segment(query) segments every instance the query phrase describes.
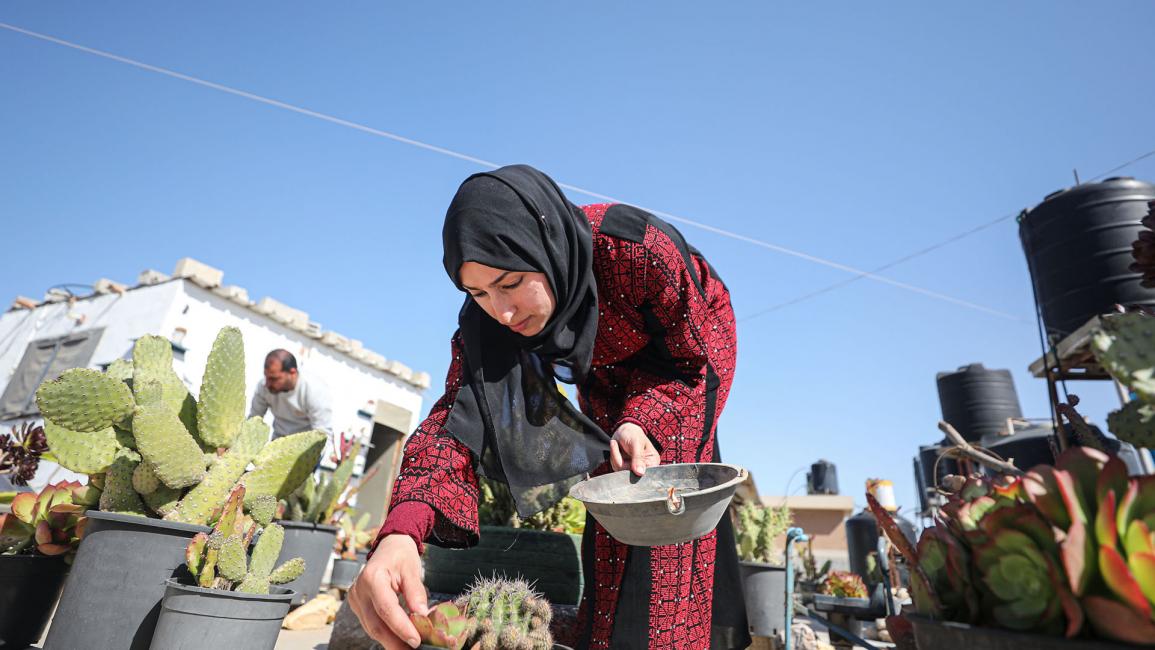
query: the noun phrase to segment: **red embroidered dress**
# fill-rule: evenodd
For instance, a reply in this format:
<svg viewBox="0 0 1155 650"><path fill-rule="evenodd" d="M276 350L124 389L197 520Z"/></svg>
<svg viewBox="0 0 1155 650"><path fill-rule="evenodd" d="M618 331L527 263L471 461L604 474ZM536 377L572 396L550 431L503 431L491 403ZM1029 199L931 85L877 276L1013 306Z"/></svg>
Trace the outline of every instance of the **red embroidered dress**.
<svg viewBox="0 0 1155 650"><path fill-rule="evenodd" d="M601 204L582 207L593 230L593 270L597 283L599 308L597 334L588 380L577 388L581 410L608 433L626 421L640 425L660 450L662 463L717 461L716 421L725 404L735 370L736 344L735 321L727 289L702 258L681 247L661 229L637 216L642 212L627 206ZM610 537L591 517L582 551L588 580L580 615L589 648L672 648L747 647L744 612L713 612L716 595L732 600L737 591L736 608L742 608L732 536L727 519L718 530L689 543L651 548L625 546ZM407 442L402 466L394 488L390 515L380 534L419 531L431 543L453 547L470 546L478 541L478 489L472 453L443 428L462 380L462 347L456 335L444 394ZM715 564L719 533L724 527L721 556L727 583L715 587ZM610 471L607 462L597 473Z"/></svg>

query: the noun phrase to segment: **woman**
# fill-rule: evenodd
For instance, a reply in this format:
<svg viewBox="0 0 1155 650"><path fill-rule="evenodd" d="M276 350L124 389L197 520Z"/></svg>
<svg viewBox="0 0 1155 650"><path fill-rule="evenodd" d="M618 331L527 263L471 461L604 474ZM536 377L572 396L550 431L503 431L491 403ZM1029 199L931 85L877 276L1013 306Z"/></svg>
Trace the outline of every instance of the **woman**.
<svg viewBox="0 0 1155 650"><path fill-rule="evenodd" d="M478 473L508 483L523 517L549 506L586 475L627 468L639 475L658 463L719 461L714 429L732 382L736 355L735 323L727 289L708 263L670 225L638 209L623 205L572 206L550 177L523 164L471 176L460 187L449 208L443 230L444 268L456 286L469 294L460 313L445 393L407 443L388 518L380 531L372 557L351 591L350 604L369 634L389 648L417 647L417 635L398 598L420 613L428 607L420 576L419 552L425 540L446 547L468 547L478 540ZM749 644L732 531L726 516L717 530L691 542L654 548L623 546L590 519L582 544L587 588L580 608L581 648L746 648ZM581 408L578 412L555 388L557 379L575 384Z"/></svg>

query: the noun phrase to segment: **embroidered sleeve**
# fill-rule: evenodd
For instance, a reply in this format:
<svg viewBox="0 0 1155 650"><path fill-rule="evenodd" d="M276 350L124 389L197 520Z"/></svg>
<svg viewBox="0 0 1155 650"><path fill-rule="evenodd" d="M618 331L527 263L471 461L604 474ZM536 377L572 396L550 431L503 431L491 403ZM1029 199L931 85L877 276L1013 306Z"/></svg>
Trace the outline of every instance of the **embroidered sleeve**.
<svg viewBox="0 0 1155 650"><path fill-rule="evenodd" d="M458 391L462 384L463 352L460 337L455 335L453 342L453 359L447 375L445 393L435 404L426 418L406 442L400 471L394 485L390 509L407 502L420 502L429 506L435 513L433 526L426 541L443 547L465 547L475 545L478 539L478 485L473 457L468 447L451 436L444 426Z"/></svg>

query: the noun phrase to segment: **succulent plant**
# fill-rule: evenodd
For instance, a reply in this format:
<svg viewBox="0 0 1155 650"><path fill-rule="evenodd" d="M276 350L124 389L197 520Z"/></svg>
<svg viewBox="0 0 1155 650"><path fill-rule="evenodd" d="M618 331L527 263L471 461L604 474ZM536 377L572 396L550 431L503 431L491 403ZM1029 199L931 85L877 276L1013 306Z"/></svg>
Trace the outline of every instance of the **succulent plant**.
<svg viewBox="0 0 1155 650"><path fill-rule="evenodd" d="M867 589L861 577L854 573L849 571L833 570L827 575L820 588L820 593L841 598L868 598Z"/></svg>
<svg viewBox="0 0 1155 650"><path fill-rule="evenodd" d="M1141 285L1148 288L1155 287L1155 231L1155 201L1148 202L1149 212L1141 221L1143 228L1139 232L1137 238L1132 244L1132 256L1135 262L1130 265L1130 270L1142 274Z"/></svg>
<svg viewBox="0 0 1155 650"><path fill-rule="evenodd" d="M340 520L340 529L337 534L336 543L336 552L344 559L353 560L357 559L357 552L366 549L375 536L375 531L369 528L370 515L366 512L361 514L355 521L352 511L346 511Z"/></svg>
<svg viewBox="0 0 1155 650"><path fill-rule="evenodd" d="M12 427L12 434L0 434L0 475L6 474L10 476L10 483L19 486L26 485L34 477L42 455L48 448L43 426L32 426L32 422L26 422L21 425Z"/></svg>
<svg viewBox="0 0 1155 650"><path fill-rule="evenodd" d="M89 369L73 369L40 386L35 397L45 419L44 432L50 449L62 467L102 479L99 509L206 525L237 484L246 485L246 506L251 508L258 497L284 498L303 482L320 459L327 436L323 431L306 431L268 443L269 427L259 418L244 419L244 353L240 330L228 326L219 332L208 357L199 401L192 396L172 368L172 345L164 338L149 335L136 340L131 361L117 360L103 373Z"/></svg>
<svg viewBox="0 0 1155 650"><path fill-rule="evenodd" d="M273 569L284 540L284 529L270 522L276 506L272 495L263 495L256 500L247 519L243 513L245 486L237 485L231 492L212 533L197 533L186 548L186 565L197 584L202 587L258 594L268 594L270 584L282 584L294 580L304 572L305 564L302 558L294 558ZM251 560L246 557L249 545L259 526L263 528L253 549Z"/></svg>
<svg viewBox="0 0 1155 650"><path fill-rule="evenodd" d="M19 554L32 550L42 555L65 557L65 561L70 563L82 536L86 519L83 515L85 508L84 502L92 499L88 488L75 481L63 482L48 485L38 494L27 492L18 494L10 504L11 512L0 515L0 552L7 554Z"/></svg>
<svg viewBox="0 0 1155 650"><path fill-rule="evenodd" d="M749 502L738 505L735 531L739 557L744 561L766 563L779 565L784 561L776 547L776 541L792 524L792 514L787 506L771 507Z"/></svg>
<svg viewBox="0 0 1155 650"><path fill-rule="evenodd" d="M868 495L868 501L887 535L914 568L912 590L917 611L937 618L1070 637L1090 635L1136 644L1155 644L1155 534L1155 477L1130 478L1123 460L1093 449L1073 446L1060 455L1054 466L1039 465L1020 477L991 480L972 477L941 511L936 526L923 533L916 550L906 543L892 518Z"/></svg>
<svg viewBox="0 0 1155 650"><path fill-rule="evenodd" d="M472 628L476 626L476 621L466 616L456 604L447 601L437 604L431 608L428 615L411 614L410 617L423 643L431 646L453 650L461 650L468 640L468 635Z"/></svg>
<svg viewBox="0 0 1155 650"><path fill-rule="evenodd" d="M303 481L296 489L284 494L278 494L279 498L286 499L287 505L285 516L286 520L316 523L334 523L338 516L341 503L340 498L348 486L361 448L360 442L342 436L338 451L339 455L334 458L339 461L336 468L332 474L323 473L319 481L315 479L310 471L308 476L302 476Z"/></svg>

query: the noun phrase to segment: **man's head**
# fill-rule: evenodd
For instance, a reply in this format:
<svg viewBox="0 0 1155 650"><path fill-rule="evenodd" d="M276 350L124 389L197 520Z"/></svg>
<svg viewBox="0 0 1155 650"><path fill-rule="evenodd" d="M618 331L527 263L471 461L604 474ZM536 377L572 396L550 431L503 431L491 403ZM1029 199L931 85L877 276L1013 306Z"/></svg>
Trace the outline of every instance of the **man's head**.
<svg viewBox="0 0 1155 650"><path fill-rule="evenodd" d="M283 349L277 349L268 353L265 360L264 368L265 386L271 393L278 393L291 391L296 387L298 379L297 361L291 353Z"/></svg>

